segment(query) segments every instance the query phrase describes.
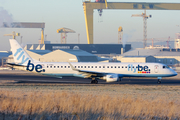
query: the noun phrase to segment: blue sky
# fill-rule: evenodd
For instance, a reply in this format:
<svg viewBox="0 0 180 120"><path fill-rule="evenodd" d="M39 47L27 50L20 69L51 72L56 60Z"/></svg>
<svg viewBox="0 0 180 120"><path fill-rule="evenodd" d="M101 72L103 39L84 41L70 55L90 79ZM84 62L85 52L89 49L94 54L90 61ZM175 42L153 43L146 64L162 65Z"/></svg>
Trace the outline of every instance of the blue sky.
<svg viewBox="0 0 180 120"><path fill-rule="evenodd" d="M83 8L82 4L82 0L36 0L0 0L0 14L3 10L8 12L0 15L7 18L0 19L0 24L6 20L17 22L45 22L45 33L47 36L47 40L49 40L53 43L60 43L60 34L57 33L56 30L63 27L66 27L74 30L77 33L71 33L67 35L67 43L78 43L78 32L80 35L80 43L87 43L85 23ZM143 19L140 17L131 17L132 14L141 14L144 10L103 10L103 14L102 17L99 17L97 10L94 10L94 43L118 43L118 27L122 25L124 32L124 39L129 42L133 41L137 41L137 39L143 39ZM147 13L152 15L152 18L148 19L148 38L164 38L170 36L171 38L175 38L175 33L180 32L180 27L175 26L180 24L180 11L173 11L171 10L167 11L148 10ZM9 50L10 48L8 39L12 37L2 36L5 34L11 33L12 31L19 32L23 38L23 43L25 44L30 43L37 44L40 36L41 29L16 28L0 28L0 39L1 43L0 46L0 50ZM180 3L180 0L140 0L130 0L125 2L165 2ZM123 0L108 0L108 2L124 2ZM20 41L20 37L17 37L17 40ZM7 13L9 15L3 15Z"/></svg>

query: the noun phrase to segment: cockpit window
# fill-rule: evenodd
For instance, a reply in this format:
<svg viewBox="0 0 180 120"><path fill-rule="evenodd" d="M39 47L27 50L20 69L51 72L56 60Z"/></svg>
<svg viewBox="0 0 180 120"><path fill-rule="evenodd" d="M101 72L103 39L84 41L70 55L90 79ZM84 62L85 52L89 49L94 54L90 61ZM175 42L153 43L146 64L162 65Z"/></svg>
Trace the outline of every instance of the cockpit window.
<svg viewBox="0 0 180 120"><path fill-rule="evenodd" d="M168 68L170 67L167 66L163 66L163 69Z"/></svg>

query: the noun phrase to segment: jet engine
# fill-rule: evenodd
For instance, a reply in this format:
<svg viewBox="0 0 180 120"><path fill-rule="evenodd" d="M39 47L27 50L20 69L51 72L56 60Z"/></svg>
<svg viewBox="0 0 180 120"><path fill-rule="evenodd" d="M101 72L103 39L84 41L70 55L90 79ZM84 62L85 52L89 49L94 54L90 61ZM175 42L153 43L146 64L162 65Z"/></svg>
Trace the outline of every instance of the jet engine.
<svg viewBox="0 0 180 120"><path fill-rule="evenodd" d="M118 74L108 74L102 78L105 80L107 81L105 82L115 82L120 80Z"/></svg>

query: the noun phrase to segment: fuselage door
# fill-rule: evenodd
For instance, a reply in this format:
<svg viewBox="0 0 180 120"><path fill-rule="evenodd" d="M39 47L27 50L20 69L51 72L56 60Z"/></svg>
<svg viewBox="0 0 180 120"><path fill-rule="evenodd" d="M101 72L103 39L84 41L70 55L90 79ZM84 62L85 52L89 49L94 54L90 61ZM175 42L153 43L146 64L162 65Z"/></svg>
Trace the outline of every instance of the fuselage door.
<svg viewBox="0 0 180 120"><path fill-rule="evenodd" d="M155 65L154 68L155 73L158 73L159 69L159 66L157 65Z"/></svg>

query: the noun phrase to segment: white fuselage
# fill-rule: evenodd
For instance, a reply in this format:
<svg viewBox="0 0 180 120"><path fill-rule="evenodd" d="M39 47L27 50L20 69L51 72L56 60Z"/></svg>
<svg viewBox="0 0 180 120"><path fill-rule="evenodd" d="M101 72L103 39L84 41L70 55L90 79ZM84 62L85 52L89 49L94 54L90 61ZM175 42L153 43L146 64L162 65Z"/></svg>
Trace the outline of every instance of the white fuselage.
<svg viewBox="0 0 180 120"><path fill-rule="evenodd" d="M177 75L177 73L173 70L167 67L166 65L158 63L116 63L112 63L86 62L68 63L52 62L46 63L42 63L38 62L40 63L34 63L34 66L41 65L42 67L42 71L41 69L35 70L35 66L34 69L33 68L32 72L37 72L42 74L47 75L58 77L67 76L72 76L83 77L83 74L82 74L75 70L73 70L72 65L75 69L79 70L82 70L91 72L91 73L95 72L113 74L118 74L120 78L121 77L168 77ZM31 65L29 67L31 70Z"/></svg>

